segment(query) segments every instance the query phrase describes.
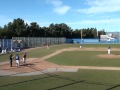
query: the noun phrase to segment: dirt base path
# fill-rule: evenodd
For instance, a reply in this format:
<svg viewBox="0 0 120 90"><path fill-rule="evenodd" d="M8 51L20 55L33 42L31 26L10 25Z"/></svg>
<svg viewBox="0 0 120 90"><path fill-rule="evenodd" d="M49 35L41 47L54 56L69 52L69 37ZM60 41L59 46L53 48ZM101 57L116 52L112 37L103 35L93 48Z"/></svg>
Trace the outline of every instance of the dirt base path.
<svg viewBox="0 0 120 90"><path fill-rule="evenodd" d="M59 65L45 61L45 60L49 58L65 51L76 51L83 50L98 51L106 51L107 54L107 49L105 48L96 48L98 49L94 48L68 48L66 49L62 49L55 52L49 55L45 56L41 58L31 58L27 59L27 64L22 64L22 62L19 64L22 65L18 68L17 68L14 60L13 65L13 67L10 67L9 62L8 62L1 64L0 65L0 70L2 70L12 72L21 72L19 73L28 72L32 72L37 71L51 69L49 68L62 69L60 68L65 69L90 69L105 70L120 70L120 67L104 67L88 66L65 66ZM108 55L99 55L99 56L105 58L103 57L107 58ZM117 55L117 58L120 58L120 55ZM118 49L111 49L114 50L118 51ZM111 57L114 57L112 54Z"/></svg>

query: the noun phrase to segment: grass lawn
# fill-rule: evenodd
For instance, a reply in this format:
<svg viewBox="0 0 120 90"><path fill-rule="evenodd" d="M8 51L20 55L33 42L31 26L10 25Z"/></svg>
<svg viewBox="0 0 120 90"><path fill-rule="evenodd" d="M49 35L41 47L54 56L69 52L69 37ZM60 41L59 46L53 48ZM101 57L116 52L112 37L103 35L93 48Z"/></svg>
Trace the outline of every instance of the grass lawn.
<svg viewBox="0 0 120 90"><path fill-rule="evenodd" d="M0 77L0 90L108 90L106 89L111 90L111 89L109 88L113 88L112 90L118 90L120 89L120 81L119 77L120 75L120 71L111 71L87 70L79 70L78 72L74 73L61 73L47 74L34 76L16 77L8 77L10 76L4 77Z"/></svg>
<svg viewBox="0 0 120 90"><path fill-rule="evenodd" d="M109 45L111 48L120 48L120 44L83 44L83 47L106 47L106 49Z"/></svg>
<svg viewBox="0 0 120 90"><path fill-rule="evenodd" d="M47 60L47 61L62 65L78 66L108 66L119 67L120 65L120 58L101 58L97 56L100 54L106 54L107 56L107 52L105 51L66 51L62 53L52 57L48 59ZM112 54L120 54L120 52L118 51L112 51Z"/></svg>

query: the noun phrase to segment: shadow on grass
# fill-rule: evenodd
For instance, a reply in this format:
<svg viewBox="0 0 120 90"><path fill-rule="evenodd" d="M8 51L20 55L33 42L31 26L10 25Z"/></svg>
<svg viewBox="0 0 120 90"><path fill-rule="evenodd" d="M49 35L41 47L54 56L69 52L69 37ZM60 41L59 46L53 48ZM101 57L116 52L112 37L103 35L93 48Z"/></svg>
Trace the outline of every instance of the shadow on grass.
<svg viewBox="0 0 120 90"><path fill-rule="evenodd" d="M118 87L120 87L120 84L116 85L105 90L110 90L114 89Z"/></svg>
<svg viewBox="0 0 120 90"><path fill-rule="evenodd" d="M36 80L45 79L53 77L57 77L55 76L46 76L48 77L38 78L30 80L23 81L14 83L2 85L0 85L0 87L5 87L13 85L19 84L27 82L36 81Z"/></svg>
<svg viewBox="0 0 120 90"><path fill-rule="evenodd" d="M52 88L46 89L49 90L54 90L60 88L66 87L72 85L80 83L85 84L100 85L103 86L110 86L110 88L105 90L111 90L115 88L120 86L120 85L118 85L116 86L104 83L96 82L91 82L93 81L89 82L91 81L81 80L81 81L77 81L67 84L59 86Z"/></svg>
<svg viewBox="0 0 120 90"><path fill-rule="evenodd" d="M37 81L38 80L52 78L52 77L56 78L70 81L71 83L66 84L51 88L47 89L48 90L53 90L65 87L80 83L85 84L99 85L104 86L109 86L110 88L104 90L110 90L114 89L118 87L120 87L120 84L116 85L104 83L98 82L89 81L83 80L79 80L79 81L66 77L58 75L51 73L46 73L41 71L43 70L39 70L35 68L31 67L29 68L36 70L33 72L38 71L39 71L47 75L48 75L48 76L40 78L37 78L29 80L17 82L9 84L1 85L0 84L0 88L3 87L5 87L19 84L23 83L21 84L28 82ZM23 73L19 73L15 74L7 75L8 76L20 74L21 74ZM4 77L6 77L5 75Z"/></svg>
<svg viewBox="0 0 120 90"><path fill-rule="evenodd" d="M69 86L75 84L82 82L84 82L84 80L80 81L74 82L60 86L49 89L46 90L52 90L64 87Z"/></svg>

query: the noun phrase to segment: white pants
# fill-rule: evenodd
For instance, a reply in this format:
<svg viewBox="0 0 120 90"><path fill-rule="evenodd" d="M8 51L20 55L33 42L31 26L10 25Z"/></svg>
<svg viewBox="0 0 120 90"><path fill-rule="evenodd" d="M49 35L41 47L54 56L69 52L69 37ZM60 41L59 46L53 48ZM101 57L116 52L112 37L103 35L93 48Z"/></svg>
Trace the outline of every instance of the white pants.
<svg viewBox="0 0 120 90"><path fill-rule="evenodd" d="M26 61L26 58L23 58L23 62L25 65Z"/></svg>
<svg viewBox="0 0 120 90"><path fill-rule="evenodd" d="M79 47L82 48L82 46Z"/></svg>
<svg viewBox="0 0 120 90"><path fill-rule="evenodd" d="M16 60L17 67L19 67L20 64L19 60Z"/></svg>
<svg viewBox="0 0 120 90"><path fill-rule="evenodd" d="M111 50L109 49L108 49L108 53L109 55Z"/></svg>

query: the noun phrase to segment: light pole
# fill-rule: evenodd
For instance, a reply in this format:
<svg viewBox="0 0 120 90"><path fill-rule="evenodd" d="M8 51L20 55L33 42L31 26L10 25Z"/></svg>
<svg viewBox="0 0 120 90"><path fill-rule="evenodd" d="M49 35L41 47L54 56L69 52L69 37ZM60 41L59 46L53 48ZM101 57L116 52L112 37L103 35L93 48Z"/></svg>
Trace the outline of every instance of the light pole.
<svg viewBox="0 0 120 90"><path fill-rule="evenodd" d="M81 44L82 42L82 28L81 30Z"/></svg>

